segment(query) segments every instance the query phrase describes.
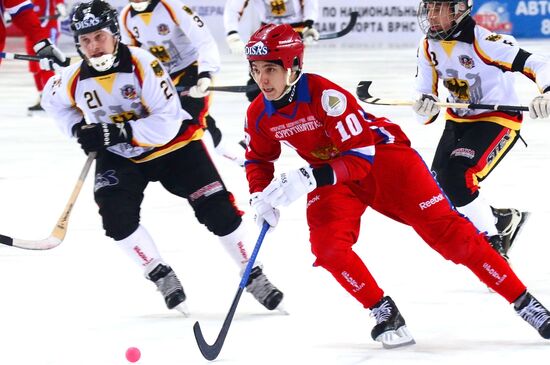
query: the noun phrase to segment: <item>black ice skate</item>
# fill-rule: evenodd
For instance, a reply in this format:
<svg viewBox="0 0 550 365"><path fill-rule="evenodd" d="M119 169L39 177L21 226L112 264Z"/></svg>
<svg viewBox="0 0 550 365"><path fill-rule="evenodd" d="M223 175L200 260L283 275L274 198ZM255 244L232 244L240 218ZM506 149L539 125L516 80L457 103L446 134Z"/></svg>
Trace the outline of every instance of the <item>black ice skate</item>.
<svg viewBox="0 0 550 365"><path fill-rule="evenodd" d="M246 291L252 294L256 300L269 310L273 310L279 306L283 298L283 293L272 284L263 273L261 267L257 266L251 270L248 282L246 286Z"/></svg>
<svg viewBox="0 0 550 365"><path fill-rule="evenodd" d="M509 258L507 254L507 251L504 244L503 239L501 235L498 234L493 236L489 237L489 241L494 250L498 252L506 261L509 261Z"/></svg>
<svg viewBox="0 0 550 365"><path fill-rule="evenodd" d="M550 312L535 298L527 291L514 302L514 308L518 314L521 317L535 328L543 338L550 339Z"/></svg>
<svg viewBox="0 0 550 365"><path fill-rule="evenodd" d="M169 309L176 309L187 316L188 312L185 304L186 296L180 282L175 273L170 266L159 263L148 273L147 278L155 283L158 289L164 297L166 305Z"/></svg>
<svg viewBox="0 0 550 365"><path fill-rule="evenodd" d="M40 102L40 98L36 104L31 106L27 108L27 112L29 116L33 114L35 112L43 112L44 110L41 105Z"/></svg>
<svg viewBox="0 0 550 365"><path fill-rule="evenodd" d="M522 229L530 214L529 212L520 212L519 210L512 208L499 209L491 207L493 214L497 220L496 226L499 234L502 236L502 240L503 248L507 256L515 241Z"/></svg>
<svg viewBox="0 0 550 365"><path fill-rule="evenodd" d="M389 349L415 344L415 341L406 326L405 321L394 302L389 296L385 296L376 304L371 308L371 316L375 317L377 324L372 328L371 335L374 340L381 342L384 348Z"/></svg>

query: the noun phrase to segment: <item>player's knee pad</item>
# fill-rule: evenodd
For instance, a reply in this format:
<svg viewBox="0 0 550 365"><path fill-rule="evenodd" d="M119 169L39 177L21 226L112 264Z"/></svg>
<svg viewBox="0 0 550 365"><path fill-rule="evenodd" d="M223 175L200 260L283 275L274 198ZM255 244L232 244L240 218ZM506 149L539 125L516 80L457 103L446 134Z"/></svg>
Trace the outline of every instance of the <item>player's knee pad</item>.
<svg viewBox="0 0 550 365"><path fill-rule="evenodd" d="M208 230L218 236L224 236L229 234L235 230L240 225L242 221L240 212L235 205L230 193L226 191L222 191L201 199L197 204L194 204L195 215L199 222L207 227Z"/></svg>
<svg viewBox="0 0 550 365"><path fill-rule="evenodd" d="M134 232L135 232L139 225L139 206L132 208L132 204L128 204L120 199L113 199L103 195L99 196L96 196L96 201L99 206L99 212L102 218L103 227L107 236L112 238L117 241L124 239Z"/></svg>
<svg viewBox="0 0 550 365"><path fill-rule="evenodd" d="M316 259L315 258L314 266L320 266L326 269L330 272L339 270L339 266L344 265L347 260L347 256L349 251L351 251L351 248L345 248L338 244L330 241L330 237L322 241L313 241L311 244L311 250Z"/></svg>
<svg viewBox="0 0 550 365"><path fill-rule="evenodd" d="M482 234L478 232L473 225L464 218L460 218L465 221L450 225L446 231L440 237L438 241L431 247L446 259L451 261L456 264L465 264L474 261L482 254L483 250L480 250L480 246L485 240Z"/></svg>
<svg viewBox="0 0 550 365"><path fill-rule="evenodd" d="M435 171L439 184L451 201L456 206L462 206L467 204L477 197L477 190L472 190L467 183L467 173L469 168L471 167L464 158L452 158L445 168Z"/></svg>

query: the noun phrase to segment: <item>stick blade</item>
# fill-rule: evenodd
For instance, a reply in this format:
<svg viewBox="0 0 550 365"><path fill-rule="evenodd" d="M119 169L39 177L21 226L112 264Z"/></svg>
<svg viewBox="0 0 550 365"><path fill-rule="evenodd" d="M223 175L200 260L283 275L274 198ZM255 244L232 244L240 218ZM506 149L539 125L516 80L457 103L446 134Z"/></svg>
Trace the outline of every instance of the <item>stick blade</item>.
<svg viewBox="0 0 550 365"><path fill-rule="evenodd" d="M369 89L372 83L372 81L360 81L357 86L356 93L359 99L363 101L365 101L368 99L372 98L372 96L369 91Z"/></svg>
<svg viewBox="0 0 550 365"><path fill-rule="evenodd" d="M215 360L221 351L223 343L219 344L218 341L212 345L209 345L205 340L198 320L193 326L193 330L196 341L198 346L201 353L206 359L210 361Z"/></svg>

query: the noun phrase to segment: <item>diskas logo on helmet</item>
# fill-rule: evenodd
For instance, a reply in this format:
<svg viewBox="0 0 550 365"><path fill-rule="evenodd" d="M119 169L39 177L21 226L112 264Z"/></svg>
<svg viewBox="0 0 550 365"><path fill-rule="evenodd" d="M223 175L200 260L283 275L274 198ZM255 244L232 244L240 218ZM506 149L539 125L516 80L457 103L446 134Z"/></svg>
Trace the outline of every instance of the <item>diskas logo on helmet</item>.
<svg viewBox="0 0 550 365"><path fill-rule="evenodd" d="M247 56L263 56L268 54L268 48L261 41L249 47L250 46L245 46L245 52Z"/></svg>
<svg viewBox="0 0 550 365"><path fill-rule="evenodd" d="M75 28L77 31L80 30L91 27L96 26L101 23L100 22L101 20L93 15L94 14L86 14L83 20L79 22L75 23Z"/></svg>

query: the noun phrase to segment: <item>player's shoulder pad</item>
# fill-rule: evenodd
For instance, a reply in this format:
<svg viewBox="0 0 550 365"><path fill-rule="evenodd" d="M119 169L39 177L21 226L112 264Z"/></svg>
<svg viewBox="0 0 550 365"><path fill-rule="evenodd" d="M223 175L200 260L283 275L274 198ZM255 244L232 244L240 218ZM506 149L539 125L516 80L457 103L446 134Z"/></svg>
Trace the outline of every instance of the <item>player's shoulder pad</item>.
<svg viewBox="0 0 550 365"><path fill-rule="evenodd" d="M319 95L321 106L328 116L335 117L341 116L346 111L348 104L348 97L345 92L344 89L331 81L319 75L313 74L307 74L307 79L310 90L313 90L312 95Z"/></svg>
<svg viewBox="0 0 550 365"><path fill-rule="evenodd" d="M476 38L480 43L488 45L503 44L510 46L516 46L517 42L515 38L511 35L495 33L488 30L482 27L476 27Z"/></svg>

